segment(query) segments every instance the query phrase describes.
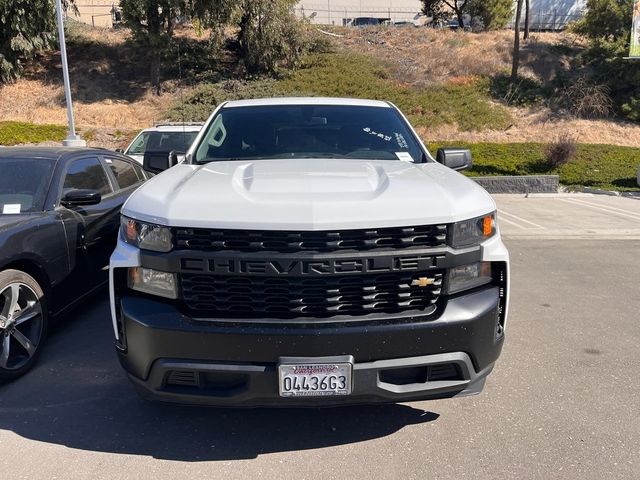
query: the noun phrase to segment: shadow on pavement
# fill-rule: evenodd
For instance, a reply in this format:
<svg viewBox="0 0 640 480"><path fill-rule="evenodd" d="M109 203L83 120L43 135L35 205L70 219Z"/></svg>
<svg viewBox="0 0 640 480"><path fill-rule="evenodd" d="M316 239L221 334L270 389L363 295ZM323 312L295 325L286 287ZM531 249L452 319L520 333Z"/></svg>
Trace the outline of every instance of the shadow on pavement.
<svg viewBox="0 0 640 480"><path fill-rule="evenodd" d="M107 301L98 300L71 314L51 335L37 367L24 378L7 385L0 385L0 429L12 431L25 438L62 445L75 449L151 456L156 458L186 461L204 461L254 458L264 453L311 449L359 442L386 436L410 425L434 421L440 415L400 405L334 408L330 409L257 409L251 410L180 407L145 402L138 398L118 364L112 345L112 333Z"/></svg>

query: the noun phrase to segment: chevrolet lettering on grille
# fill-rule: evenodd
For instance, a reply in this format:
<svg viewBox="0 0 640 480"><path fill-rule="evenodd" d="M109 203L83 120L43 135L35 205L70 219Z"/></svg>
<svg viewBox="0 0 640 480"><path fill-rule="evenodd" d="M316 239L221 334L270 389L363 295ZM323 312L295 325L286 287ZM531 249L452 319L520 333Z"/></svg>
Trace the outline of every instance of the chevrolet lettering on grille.
<svg viewBox="0 0 640 480"><path fill-rule="evenodd" d="M385 256L372 258L324 259L248 259L219 257L207 259L197 258L182 258L180 262L182 272L199 272L222 275L266 275L271 276L288 275L293 276L334 275L360 273L377 273L419 271L423 271L436 268L439 256Z"/></svg>

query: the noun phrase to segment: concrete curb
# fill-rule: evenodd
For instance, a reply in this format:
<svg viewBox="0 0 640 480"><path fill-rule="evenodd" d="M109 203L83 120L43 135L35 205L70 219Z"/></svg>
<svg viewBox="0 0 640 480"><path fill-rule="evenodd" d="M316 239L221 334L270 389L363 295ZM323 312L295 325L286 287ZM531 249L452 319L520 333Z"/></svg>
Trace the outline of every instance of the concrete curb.
<svg viewBox="0 0 640 480"><path fill-rule="evenodd" d="M615 191L605 190L598 189L590 187L564 187L564 191L571 193L585 193L593 195L600 195L622 197L640 200L640 192Z"/></svg>
<svg viewBox="0 0 640 480"><path fill-rule="evenodd" d="M558 193L559 183L559 175L529 175L527 176L499 176L469 177L491 193L514 193L518 194L541 193Z"/></svg>

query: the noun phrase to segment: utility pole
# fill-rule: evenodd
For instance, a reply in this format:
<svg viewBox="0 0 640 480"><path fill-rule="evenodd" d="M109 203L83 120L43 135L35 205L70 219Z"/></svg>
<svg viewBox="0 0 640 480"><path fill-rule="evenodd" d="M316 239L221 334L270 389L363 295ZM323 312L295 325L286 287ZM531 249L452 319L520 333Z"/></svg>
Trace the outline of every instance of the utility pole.
<svg viewBox="0 0 640 480"><path fill-rule="evenodd" d="M60 50L62 62L64 85L68 122L68 133L67 137L63 142L63 146L80 147L86 147L86 142L79 137L76 133L73 113L73 109L67 59L66 46L64 31L63 16L61 0L56 0L56 9L60 46Z"/></svg>
<svg viewBox="0 0 640 480"><path fill-rule="evenodd" d="M520 58L520 22L523 4L523 0L517 0L516 14L514 30L515 36L514 40L513 57L512 70L510 80L510 84L514 86L517 81L518 77L518 73Z"/></svg>

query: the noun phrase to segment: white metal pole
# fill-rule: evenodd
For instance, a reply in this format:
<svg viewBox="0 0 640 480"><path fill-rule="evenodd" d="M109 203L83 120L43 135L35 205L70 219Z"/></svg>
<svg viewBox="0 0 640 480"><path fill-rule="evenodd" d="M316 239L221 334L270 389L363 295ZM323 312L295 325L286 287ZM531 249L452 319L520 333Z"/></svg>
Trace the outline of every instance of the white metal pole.
<svg viewBox="0 0 640 480"><path fill-rule="evenodd" d="M63 73L65 96L67 109L68 125L68 133L67 137L63 142L64 146L84 147L86 144L76 133L74 119L69 75L64 31L63 16L61 0L56 0L56 10L58 26L61 56Z"/></svg>

